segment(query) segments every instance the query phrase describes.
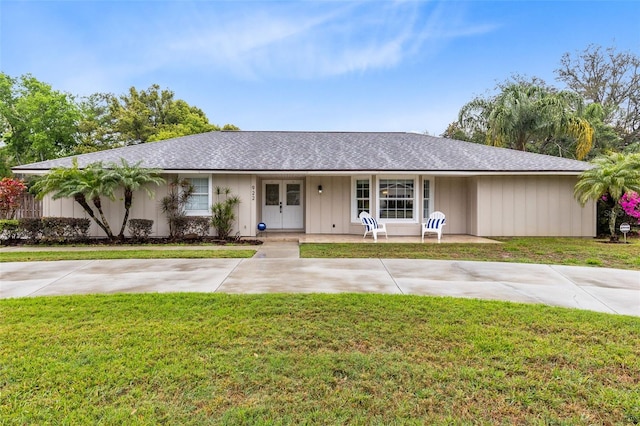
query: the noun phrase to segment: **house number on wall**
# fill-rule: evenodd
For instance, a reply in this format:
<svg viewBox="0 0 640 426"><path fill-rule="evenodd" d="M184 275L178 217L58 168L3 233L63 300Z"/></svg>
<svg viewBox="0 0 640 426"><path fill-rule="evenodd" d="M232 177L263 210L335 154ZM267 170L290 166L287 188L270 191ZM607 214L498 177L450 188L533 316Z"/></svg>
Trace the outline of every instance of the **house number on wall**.
<svg viewBox="0 0 640 426"><path fill-rule="evenodd" d="M251 200L254 201L255 201L256 193L256 189L255 185L252 185L251 188Z"/></svg>

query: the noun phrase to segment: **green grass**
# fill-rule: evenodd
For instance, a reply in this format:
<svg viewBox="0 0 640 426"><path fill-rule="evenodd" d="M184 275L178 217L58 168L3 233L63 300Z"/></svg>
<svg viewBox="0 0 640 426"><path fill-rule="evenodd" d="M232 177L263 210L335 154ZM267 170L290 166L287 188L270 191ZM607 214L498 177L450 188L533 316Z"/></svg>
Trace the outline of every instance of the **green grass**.
<svg viewBox="0 0 640 426"><path fill-rule="evenodd" d="M5 424L368 424L633 424L640 421L640 318L532 305L445 298L378 295L286 295L146 294L136 295L83 296L0 300L0 423Z"/></svg>
<svg viewBox="0 0 640 426"><path fill-rule="evenodd" d="M593 266L626 269L640 269L640 240L636 239L629 244L607 244L601 241L590 239L566 238L502 238L500 244L445 243L437 244L415 244L393 243L361 244L354 243L336 244L301 244L301 257L308 258L396 258L419 259L465 260L571 265L578 266Z"/></svg>
<svg viewBox="0 0 640 426"><path fill-rule="evenodd" d="M89 251L32 251L0 252L0 262L52 261L63 260L92 260L115 259L155 259L178 258L196 259L201 258L250 258L255 254L256 250L183 250L179 249L163 250L103 250L97 249Z"/></svg>

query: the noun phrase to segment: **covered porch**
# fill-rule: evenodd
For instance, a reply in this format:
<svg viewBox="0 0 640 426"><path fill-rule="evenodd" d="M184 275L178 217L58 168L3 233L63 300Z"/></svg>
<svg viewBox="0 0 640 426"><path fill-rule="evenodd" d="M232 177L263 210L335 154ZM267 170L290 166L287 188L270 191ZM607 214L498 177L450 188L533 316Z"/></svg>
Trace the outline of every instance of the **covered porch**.
<svg viewBox="0 0 640 426"><path fill-rule="evenodd" d="M369 235L364 239L361 234L356 235L352 234L309 234L294 232L283 232L267 231L258 234L257 239L267 242L287 242L308 243L352 243L375 244L373 238ZM444 244L457 243L464 243L485 244L490 243L501 244L498 241L486 238L463 234L444 234L440 242ZM422 243L420 235L414 236L389 236L387 240L382 234L378 239L378 244L397 243ZM437 244L438 242L436 235L425 236L424 244Z"/></svg>

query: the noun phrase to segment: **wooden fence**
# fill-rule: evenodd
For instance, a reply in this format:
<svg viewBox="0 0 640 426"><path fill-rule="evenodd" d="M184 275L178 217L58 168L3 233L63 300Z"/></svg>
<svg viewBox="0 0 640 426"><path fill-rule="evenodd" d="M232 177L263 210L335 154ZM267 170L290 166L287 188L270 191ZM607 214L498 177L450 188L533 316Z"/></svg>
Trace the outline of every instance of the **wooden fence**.
<svg viewBox="0 0 640 426"><path fill-rule="evenodd" d="M16 212L15 219L24 218L35 218L42 217L42 201L36 199L34 195L27 193L22 194L21 206Z"/></svg>

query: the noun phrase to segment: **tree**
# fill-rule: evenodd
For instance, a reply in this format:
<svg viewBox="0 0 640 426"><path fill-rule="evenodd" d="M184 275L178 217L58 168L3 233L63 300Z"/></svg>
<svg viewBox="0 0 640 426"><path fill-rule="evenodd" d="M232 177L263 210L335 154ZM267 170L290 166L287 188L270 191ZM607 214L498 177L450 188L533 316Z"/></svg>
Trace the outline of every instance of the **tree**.
<svg viewBox="0 0 640 426"><path fill-rule="evenodd" d="M114 199L113 195L118 182L112 175L108 175L100 162L93 163L81 170L78 166L77 159L73 159L72 167L57 167L52 169L34 184L33 190L37 192L37 196L40 200L46 195L53 192L53 199L66 198L73 198L106 234L109 239L115 239L102 208L102 195ZM99 219L89 204L88 199L92 202L101 217Z"/></svg>
<svg viewBox="0 0 640 426"><path fill-rule="evenodd" d="M515 82L501 86L501 92L490 98L479 97L464 105L460 111L458 123L469 134L484 133L486 144L525 151L530 150L537 151L543 143L553 140L558 141L567 138L575 143L575 157L582 160L592 148L594 131L587 119L581 116L583 105L581 98L572 93L564 91L558 92L545 87L523 82Z"/></svg>
<svg viewBox="0 0 640 426"><path fill-rule="evenodd" d="M211 206L212 214L212 225L217 231L218 238L223 239L227 239L231 232L235 218L235 209L241 202L239 196L232 196L230 188L226 188L216 187L215 191L217 199L216 203Z"/></svg>
<svg viewBox="0 0 640 426"><path fill-rule="evenodd" d="M608 208L610 239L616 241L616 220L621 210L620 201L624 194L632 192L640 193L640 154L610 153L590 161L593 167L581 173L579 180L574 189L574 195L583 206L590 200L601 200L606 203Z"/></svg>
<svg viewBox="0 0 640 426"><path fill-rule="evenodd" d="M115 131L119 136L122 143L128 145L162 140L170 138L211 131L220 130L218 126L211 124L202 110L196 107L191 106L183 100L174 100L174 91L166 90L160 90L160 86L154 84L146 90L139 91L134 87L130 87L129 94L111 98L110 103L110 109Z"/></svg>
<svg viewBox="0 0 640 426"><path fill-rule="evenodd" d="M108 181L113 180L119 185L123 187L124 193L124 201L125 213L118 237L124 240L124 234L133 200L133 192L141 188L144 189L149 197L153 197L153 193L146 185L151 184L158 185L166 181L159 176L161 170L140 167L140 162L134 165L130 165L126 160L122 158L120 163L110 163L106 176Z"/></svg>
<svg viewBox="0 0 640 426"><path fill-rule="evenodd" d="M6 145L4 154L11 165L22 164L56 158L70 154L76 145L76 138L78 131L77 125L80 118L80 112L72 96L52 89L50 85L39 81L30 75L24 75L18 79L9 77L6 73L0 73L0 132L0 141Z"/></svg>
<svg viewBox="0 0 640 426"><path fill-rule="evenodd" d="M110 106L116 96L106 93L96 93L82 99L78 105L81 111L81 119L78 126L78 140L72 154L80 154L99 151L119 147L124 145L120 140L120 136L116 130L115 122L115 118L111 115Z"/></svg>
<svg viewBox="0 0 640 426"><path fill-rule="evenodd" d="M557 79L565 83L569 88L583 97L587 101L601 104L604 110L604 123L613 126L620 137L622 144L615 148L620 151L626 146L640 141L640 56L631 52L619 52L613 47L603 48L597 45L591 44L586 49L573 55L566 53L562 56L560 68L556 69Z"/></svg>

